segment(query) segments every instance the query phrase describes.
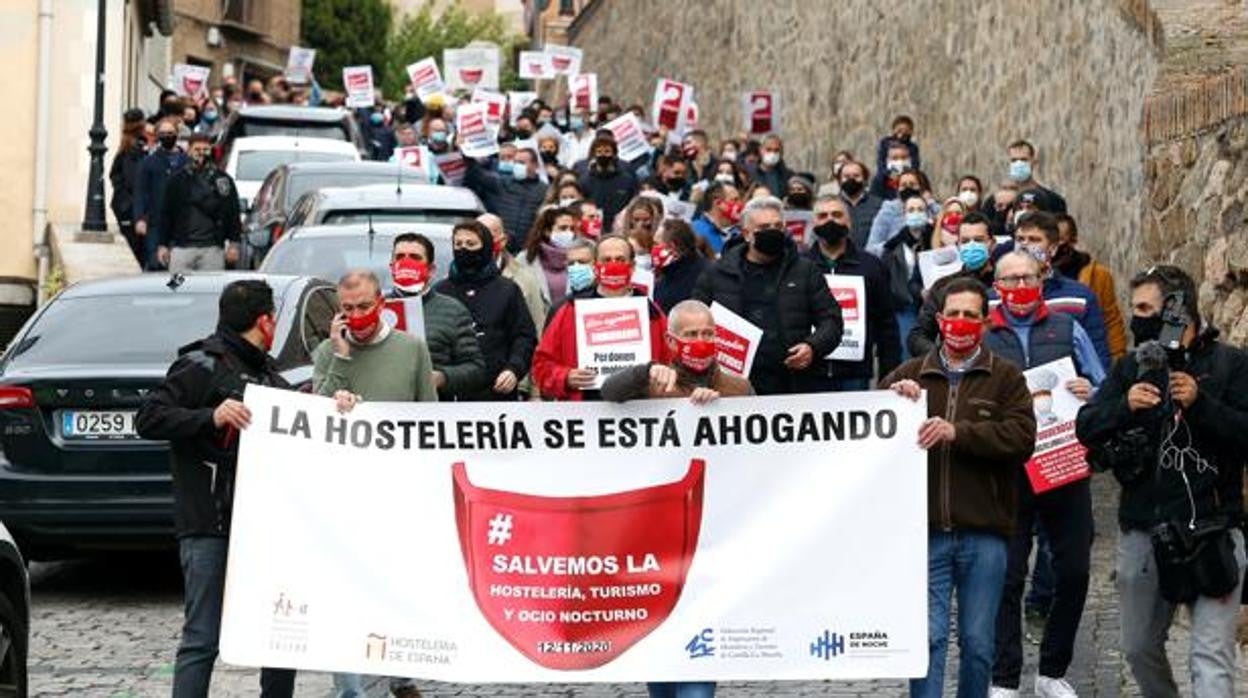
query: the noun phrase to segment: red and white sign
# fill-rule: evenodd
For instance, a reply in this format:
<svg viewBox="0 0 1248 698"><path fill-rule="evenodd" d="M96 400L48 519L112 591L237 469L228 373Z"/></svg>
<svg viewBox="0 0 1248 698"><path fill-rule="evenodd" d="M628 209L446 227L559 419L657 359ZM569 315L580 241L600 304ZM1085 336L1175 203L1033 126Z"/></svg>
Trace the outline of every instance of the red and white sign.
<svg viewBox="0 0 1248 698"><path fill-rule="evenodd" d="M786 210L784 214L784 225L793 241L800 248L808 247L812 236L813 218L812 212L804 210Z"/></svg>
<svg viewBox="0 0 1248 698"><path fill-rule="evenodd" d="M1036 447L1025 468L1033 492L1040 494L1089 477L1090 469L1086 460L1087 449L1078 441L1075 431L1075 418L1083 403L1066 388L1066 384L1077 377L1073 361L1069 357L1037 367L1024 372L1032 397L1037 426Z"/></svg>
<svg viewBox="0 0 1248 698"><path fill-rule="evenodd" d="M649 300L644 297L629 296L621 298L606 298L578 300L574 307L577 333L578 368L595 370L598 376L593 388L599 388L607 376L630 366L651 361L649 313Z"/></svg>
<svg viewBox="0 0 1248 698"><path fill-rule="evenodd" d="M693 98L693 87L668 79L660 78L657 83L652 108L651 117L654 124L658 127L666 127L669 131L680 133L686 130L689 106Z"/></svg>
<svg viewBox="0 0 1248 698"><path fill-rule="evenodd" d="M407 66L407 71L409 79L415 90L418 98L423 102L432 95L446 92L446 86L442 79L441 73L435 59L430 56Z"/></svg>
<svg viewBox="0 0 1248 698"><path fill-rule="evenodd" d="M416 145L410 146L399 147L395 149L396 160L404 165L414 168L423 170L426 164L425 159L427 152L423 146Z"/></svg>
<svg viewBox="0 0 1248 698"><path fill-rule="evenodd" d="M172 88L181 97L199 98L207 94L209 77L211 69L207 67L187 64L175 64L172 68L171 76Z"/></svg>
<svg viewBox="0 0 1248 698"><path fill-rule="evenodd" d="M521 79L536 80L550 79L556 77L549 55L543 51L520 51L518 59L518 74Z"/></svg>
<svg viewBox="0 0 1248 698"><path fill-rule="evenodd" d="M460 140L460 149L466 157L481 158L496 154L499 150L496 133L489 125L487 114L488 106L483 103L460 104L456 111L456 131Z"/></svg>
<svg viewBox="0 0 1248 698"><path fill-rule="evenodd" d="M509 124L514 125L521 112L537 99L537 93L530 91L515 91L507 93Z"/></svg>
<svg viewBox="0 0 1248 698"><path fill-rule="evenodd" d="M653 298L655 283L655 272L635 266L631 280L631 284L633 288L643 293L648 297Z"/></svg>
<svg viewBox="0 0 1248 698"><path fill-rule="evenodd" d="M443 50L443 63L448 87L453 90L471 90L481 87L497 90L499 86L499 74L500 62L498 48L473 47L471 48L447 49Z"/></svg>
<svg viewBox="0 0 1248 698"><path fill-rule="evenodd" d="M585 114L593 112L597 109L598 95L598 82L597 75L593 73L582 73L569 78L570 109L574 112L579 112Z"/></svg>
<svg viewBox="0 0 1248 698"><path fill-rule="evenodd" d="M487 126L491 129L496 139L501 126L508 104L508 99L506 95L483 88L478 88L473 92L471 102L485 105L485 114Z"/></svg>
<svg viewBox="0 0 1248 698"><path fill-rule="evenodd" d="M352 66L343 68L343 79L344 87L347 93L346 106L354 108L361 108L372 107L376 102L372 69L370 65Z"/></svg>
<svg viewBox="0 0 1248 698"><path fill-rule="evenodd" d="M925 289L931 289L934 284L941 279L954 274L962 270L963 264L956 246L947 246L920 252L917 257L917 262L923 284Z"/></svg>
<svg viewBox="0 0 1248 698"><path fill-rule="evenodd" d="M419 297L411 298L395 298L386 300L382 311L382 320L394 329L422 339L425 337L425 327L423 311L423 300Z"/></svg>
<svg viewBox="0 0 1248 698"><path fill-rule="evenodd" d="M580 73L583 56L582 49L571 46L547 44L544 51L548 57L551 68L555 75L575 76Z"/></svg>
<svg viewBox="0 0 1248 698"><path fill-rule="evenodd" d="M722 369L737 376L748 378L764 331L716 301L710 307L716 326L717 362Z"/></svg>
<svg viewBox="0 0 1248 698"><path fill-rule="evenodd" d="M289 83L305 84L311 81L316 53L316 49L293 46L289 49L288 60L284 74Z"/></svg>
<svg viewBox="0 0 1248 698"><path fill-rule="evenodd" d="M607 123L604 127L612 132L615 138L619 159L625 162L629 162L643 156L650 152L650 145L635 114L626 111L623 115Z"/></svg>
<svg viewBox="0 0 1248 698"><path fill-rule="evenodd" d="M841 341L837 348L825 358L841 361L862 361L865 357L867 311L864 279L860 276L829 274L824 276L831 293L840 307L843 321L843 332Z"/></svg>
<svg viewBox="0 0 1248 698"><path fill-rule="evenodd" d="M435 155L434 159L441 174L446 183L451 186L458 186L462 183L465 176L467 164L462 153L455 151L442 154Z"/></svg>
<svg viewBox="0 0 1248 698"><path fill-rule="evenodd" d="M743 126L744 130L751 135L760 135L779 132L780 128L779 116L780 112L780 97L778 92L770 91L753 91L742 94Z"/></svg>

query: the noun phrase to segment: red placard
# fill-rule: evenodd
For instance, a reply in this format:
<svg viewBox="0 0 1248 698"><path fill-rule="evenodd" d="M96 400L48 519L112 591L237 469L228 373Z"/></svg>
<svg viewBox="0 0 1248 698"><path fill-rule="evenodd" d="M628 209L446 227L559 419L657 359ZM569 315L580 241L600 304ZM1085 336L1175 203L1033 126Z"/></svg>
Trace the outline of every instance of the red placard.
<svg viewBox="0 0 1248 698"><path fill-rule="evenodd" d="M749 352L750 344L748 339L721 325L716 325L716 337L717 359L723 367L739 375L743 375L745 371L745 366Z"/></svg>
<svg viewBox="0 0 1248 698"><path fill-rule="evenodd" d="M1027 463L1025 469L1033 490L1037 495L1086 478L1090 476L1090 469L1086 461L1087 448L1079 442L1075 433L1075 423L1067 421L1056 425L1048 429L1041 429L1037 434L1037 442L1052 445L1056 442L1058 446L1030 459Z"/></svg>
<svg viewBox="0 0 1248 698"><path fill-rule="evenodd" d="M643 338L640 315L635 311L631 310L623 310L586 314L584 321L587 344L592 347L616 344L638 342Z"/></svg>

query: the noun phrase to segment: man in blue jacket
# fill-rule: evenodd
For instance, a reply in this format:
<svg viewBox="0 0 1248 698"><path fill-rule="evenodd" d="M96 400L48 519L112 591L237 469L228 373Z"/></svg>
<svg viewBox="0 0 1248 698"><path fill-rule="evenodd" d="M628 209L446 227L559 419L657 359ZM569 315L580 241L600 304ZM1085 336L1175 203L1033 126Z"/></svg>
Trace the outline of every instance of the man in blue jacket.
<svg viewBox="0 0 1248 698"><path fill-rule="evenodd" d="M485 166L470 158L466 158L467 167L463 185L475 193L482 201L487 211L496 215L502 220L509 237L507 250L514 254L521 250L546 193L547 187L539 178L537 156L532 150L517 149L509 173L503 174L496 171L496 165L490 160Z"/></svg>
<svg viewBox="0 0 1248 698"><path fill-rule="evenodd" d="M186 153L177 146L178 133L177 120L164 118L157 126L157 138L160 145L146 156L140 164L135 185L133 218L137 235L143 238L146 270L160 269L160 264L157 258L157 248L163 242L162 233L157 226L166 184L173 173L183 168L188 161Z"/></svg>

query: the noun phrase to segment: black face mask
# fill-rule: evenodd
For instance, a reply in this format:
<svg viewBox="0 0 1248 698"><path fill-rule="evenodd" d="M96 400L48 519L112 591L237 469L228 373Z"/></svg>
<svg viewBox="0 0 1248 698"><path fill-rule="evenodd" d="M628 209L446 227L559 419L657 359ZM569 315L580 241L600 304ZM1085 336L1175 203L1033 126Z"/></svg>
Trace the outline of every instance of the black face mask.
<svg viewBox="0 0 1248 698"><path fill-rule="evenodd" d="M786 234L785 230L781 228L764 228L754 232L752 246L759 253L769 257L774 257L778 256L783 252Z"/></svg>
<svg viewBox="0 0 1248 698"><path fill-rule="evenodd" d="M609 155L600 155L595 157L595 161L599 168L605 169L613 165L616 157Z"/></svg>
<svg viewBox="0 0 1248 698"><path fill-rule="evenodd" d="M664 182L670 192L673 192L682 190L686 182L686 180L682 178L671 178L664 180Z"/></svg>
<svg viewBox="0 0 1248 698"><path fill-rule="evenodd" d="M920 196L920 193L917 189L909 188L898 189L898 199L903 202L911 198Z"/></svg>
<svg viewBox="0 0 1248 698"><path fill-rule="evenodd" d="M541 158L543 162L548 164L552 164L556 163L557 159L557 153L549 151L541 151Z"/></svg>
<svg viewBox="0 0 1248 698"><path fill-rule="evenodd" d="M1134 342L1137 347L1142 344L1151 341L1157 340L1160 336L1164 324L1161 314L1142 317L1138 316L1133 316L1130 323L1130 327Z"/></svg>
<svg viewBox="0 0 1248 698"><path fill-rule="evenodd" d="M847 237L850 231L848 227L835 221L830 220L822 224L813 228L814 234L821 240L829 245L837 245Z"/></svg>
<svg viewBox="0 0 1248 698"><path fill-rule="evenodd" d="M170 135L162 135L157 138L162 147L167 150L171 150L176 146L177 140L177 134L172 134Z"/></svg>
<svg viewBox="0 0 1248 698"><path fill-rule="evenodd" d="M840 183L841 190L848 196L852 197L856 196L862 192L864 188L864 183L856 179L847 179Z"/></svg>
<svg viewBox="0 0 1248 698"><path fill-rule="evenodd" d="M524 129L517 129L514 134L517 139L526 139L532 136L532 132Z"/></svg>
<svg viewBox="0 0 1248 698"><path fill-rule="evenodd" d="M473 250L462 248L453 250L453 255L455 266L457 271L472 273L477 271L487 265L492 261L492 249L488 247L482 247L481 249Z"/></svg>
<svg viewBox="0 0 1248 698"><path fill-rule="evenodd" d="M812 196L809 192L795 192L789 194L787 197L788 203L792 206L798 208L808 208L811 206Z"/></svg>

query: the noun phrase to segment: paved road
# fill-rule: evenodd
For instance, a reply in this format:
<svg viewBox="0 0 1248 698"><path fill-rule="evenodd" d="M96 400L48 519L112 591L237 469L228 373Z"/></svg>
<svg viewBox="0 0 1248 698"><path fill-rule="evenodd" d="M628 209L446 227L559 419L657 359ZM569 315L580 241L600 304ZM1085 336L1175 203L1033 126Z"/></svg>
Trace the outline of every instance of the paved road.
<svg viewBox="0 0 1248 698"><path fill-rule="evenodd" d="M127 555L35 566L33 580L32 696L74 695L108 697L168 696L171 683L171 663L180 628L180 577L174 555ZM1117 646L1118 620L1112 576L1116 528L1113 522L1113 481L1100 481L1094 487L1099 536L1094 549L1092 584L1074 662L1068 677L1083 696L1113 697L1139 695L1127 678ZM645 695L644 687L637 685L518 686L421 684L427 696L587 696L595 698ZM884 696L904 694L901 682L727 684L719 690L722 696ZM213 696L249 696L257 694L255 671L219 666ZM331 696L331 677L309 673L300 675L298 696ZM1171 639L1171 655L1180 674L1186 669L1187 636L1180 627ZM1028 645L1024 689L1035 675L1036 647ZM1240 657L1239 695L1248 695L1248 661ZM374 683L370 695L386 695L380 681Z"/></svg>

